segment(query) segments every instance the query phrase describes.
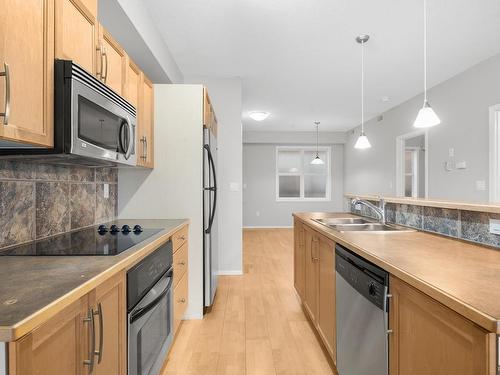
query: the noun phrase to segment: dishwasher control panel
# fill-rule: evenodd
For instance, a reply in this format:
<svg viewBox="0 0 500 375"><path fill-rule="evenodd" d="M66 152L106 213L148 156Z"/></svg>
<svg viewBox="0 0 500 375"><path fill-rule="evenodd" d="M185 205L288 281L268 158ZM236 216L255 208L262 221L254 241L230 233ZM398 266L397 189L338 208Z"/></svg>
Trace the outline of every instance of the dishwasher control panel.
<svg viewBox="0 0 500 375"><path fill-rule="evenodd" d="M386 300L388 284L388 273L362 258L356 255L344 248L337 245L336 250L336 272L342 277L360 294L382 310L386 310Z"/></svg>

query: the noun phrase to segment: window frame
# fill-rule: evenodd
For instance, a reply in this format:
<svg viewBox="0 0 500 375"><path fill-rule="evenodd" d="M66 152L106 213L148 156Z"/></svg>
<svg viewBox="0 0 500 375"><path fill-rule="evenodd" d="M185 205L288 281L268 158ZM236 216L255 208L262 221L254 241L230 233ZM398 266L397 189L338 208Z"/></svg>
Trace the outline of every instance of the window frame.
<svg viewBox="0 0 500 375"><path fill-rule="evenodd" d="M304 196L305 192L305 175L323 175L325 174L309 173L304 173L303 169L304 163L304 153L307 151L316 151L316 146L276 146L275 155L275 198L277 202L324 202L331 201L332 172L331 169L331 146L322 146L318 147L318 151L322 152L326 152L326 158L325 162L326 166L326 183L325 196L324 198L312 197L308 198ZM279 172L279 151L300 151L301 157L301 164L299 172L289 172L285 173ZM300 197L279 197L279 176L300 176Z"/></svg>

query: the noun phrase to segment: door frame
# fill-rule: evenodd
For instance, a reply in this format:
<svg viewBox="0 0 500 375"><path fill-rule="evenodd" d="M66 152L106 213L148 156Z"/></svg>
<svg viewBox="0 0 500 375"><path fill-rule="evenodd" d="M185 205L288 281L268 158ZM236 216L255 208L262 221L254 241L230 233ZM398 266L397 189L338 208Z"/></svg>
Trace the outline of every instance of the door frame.
<svg viewBox="0 0 500 375"><path fill-rule="evenodd" d="M500 192L497 191L500 186L500 173L499 169L500 165L499 161L500 131L500 103L489 107L489 198L490 202L496 202L500 200Z"/></svg>
<svg viewBox="0 0 500 375"><path fill-rule="evenodd" d="M424 197L428 199L428 173L429 175L428 166L428 158L429 154L428 139L428 129L422 129L420 130L416 130L396 137L396 179L395 177L396 185L396 197L404 196L404 163L405 141L408 139L413 138L420 135L424 135L425 143L425 188Z"/></svg>

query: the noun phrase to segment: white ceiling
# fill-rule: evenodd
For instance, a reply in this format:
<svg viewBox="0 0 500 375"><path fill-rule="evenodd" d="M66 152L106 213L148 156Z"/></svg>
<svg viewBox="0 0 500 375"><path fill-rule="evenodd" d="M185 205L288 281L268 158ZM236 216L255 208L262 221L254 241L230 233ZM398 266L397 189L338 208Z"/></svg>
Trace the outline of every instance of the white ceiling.
<svg viewBox="0 0 500 375"><path fill-rule="evenodd" d="M314 130L313 120L319 120L323 131L347 130L360 123L360 47L353 39L360 33L370 34L371 38L366 47L366 112L370 118L422 92L422 0L176 0L145 0L146 5L184 74L232 77L241 76L243 87L243 130ZM445 80L500 51L500 0L428 0L429 58L429 84L433 85ZM247 117L251 110L264 110L272 113L269 119L259 123ZM381 101L384 96L391 97L389 102Z"/></svg>

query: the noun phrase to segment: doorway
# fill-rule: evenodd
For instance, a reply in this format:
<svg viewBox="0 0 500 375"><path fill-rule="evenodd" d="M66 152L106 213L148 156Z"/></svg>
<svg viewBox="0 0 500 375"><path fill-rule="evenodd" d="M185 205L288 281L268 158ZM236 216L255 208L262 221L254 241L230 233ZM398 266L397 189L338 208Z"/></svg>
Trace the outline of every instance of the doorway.
<svg viewBox="0 0 500 375"><path fill-rule="evenodd" d="M490 107L489 112L490 123L489 130L489 170L489 198L490 202L500 202L500 149L499 151L500 143L500 104L498 104Z"/></svg>
<svg viewBox="0 0 500 375"><path fill-rule="evenodd" d="M428 147L427 130L420 130L399 136L396 140L397 157L396 158L396 195L401 197L424 198L428 198L428 158L427 151Z"/></svg>

